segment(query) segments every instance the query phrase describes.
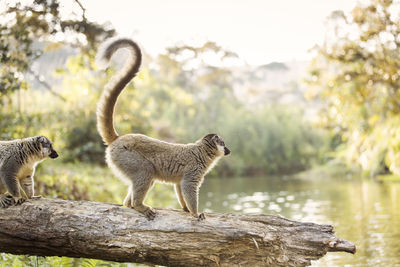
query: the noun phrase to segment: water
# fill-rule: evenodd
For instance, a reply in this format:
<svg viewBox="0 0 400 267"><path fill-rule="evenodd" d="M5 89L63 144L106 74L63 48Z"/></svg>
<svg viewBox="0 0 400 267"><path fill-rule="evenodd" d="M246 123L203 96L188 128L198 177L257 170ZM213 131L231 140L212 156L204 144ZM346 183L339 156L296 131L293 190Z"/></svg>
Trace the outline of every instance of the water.
<svg viewBox="0 0 400 267"><path fill-rule="evenodd" d="M329 253L319 261L313 262L313 266L400 266L400 183L384 184L358 179L335 179L331 178L307 179L297 179L290 177L260 177L252 178L206 179L200 191L200 210L220 212L232 212L254 214L262 213L273 214L279 214L290 219L299 221L333 225L337 236L350 241L356 245L357 251L356 255L334 252Z"/></svg>

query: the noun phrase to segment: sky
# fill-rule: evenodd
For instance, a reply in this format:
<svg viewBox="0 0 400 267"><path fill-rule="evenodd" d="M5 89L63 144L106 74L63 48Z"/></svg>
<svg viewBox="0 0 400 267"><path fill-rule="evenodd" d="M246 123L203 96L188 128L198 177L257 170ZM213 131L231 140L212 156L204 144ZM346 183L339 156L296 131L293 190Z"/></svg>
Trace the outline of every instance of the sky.
<svg viewBox="0 0 400 267"><path fill-rule="evenodd" d="M91 0L80 0L87 10L86 16L90 19L100 23L111 22L120 35L134 38L152 56L164 51L165 47L180 44L200 45L207 41L214 41L221 46L236 53L247 63L251 65L258 65L276 61L308 60L311 56L308 51L316 44L321 44L324 38L326 17L334 10L350 11L356 4L358 0L203 0L199 1L187 0L111 0L107 1Z"/></svg>

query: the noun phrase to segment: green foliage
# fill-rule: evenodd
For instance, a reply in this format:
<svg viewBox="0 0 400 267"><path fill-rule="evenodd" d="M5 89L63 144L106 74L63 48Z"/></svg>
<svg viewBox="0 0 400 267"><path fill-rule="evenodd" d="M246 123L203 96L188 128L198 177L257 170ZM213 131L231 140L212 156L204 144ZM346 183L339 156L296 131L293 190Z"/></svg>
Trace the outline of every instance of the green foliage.
<svg viewBox="0 0 400 267"><path fill-rule="evenodd" d="M400 33L400 20L395 10L399 8L400 3L396 1L376 0L358 4L349 15L339 12L335 12L330 19L331 32L327 33L328 38L323 46L318 48L318 55L314 60L313 66L308 80L312 88L309 93L310 97L318 97L326 104L321 119L321 124L332 129L333 134L340 136L345 146L341 146L341 155L345 157L350 164L355 163L360 164L364 171L372 175L389 170L396 174L400 174L400 164L398 152L400 148L398 138L399 129L398 118L400 111L400 80L399 76L400 62L400 42L398 37Z"/></svg>
<svg viewBox="0 0 400 267"><path fill-rule="evenodd" d="M104 163L104 145L102 145L102 141L97 131L96 124L96 115L94 111L90 112L84 112L80 110L78 111L70 113L71 127L67 130L66 135L65 150L68 151L65 158L66 161L79 161L93 163Z"/></svg>
<svg viewBox="0 0 400 267"><path fill-rule="evenodd" d="M321 158L324 151L327 147L327 143L322 132L314 131L310 131L311 126L309 122L301 119L301 110L278 106L270 106L254 112L243 110L234 113L230 120L226 120L220 124L221 129L227 129L224 135L232 147L232 151L236 151L239 154L224 162L224 166L234 174L247 175L286 173L294 173L309 168ZM217 170L224 171L224 167Z"/></svg>
<svg viewBox="0 0 400 267"><path fill-rule="evenodd" d="M28 256L18 256L7 254L0 253L0 267L27 267L25 266L34 267L40 266L43 267L51 267L55 266L60 267L73 267L77 266L82 267L112 267L116 266L121 267L126 267L129 265L126 263L119 263L99 260L93 259L73 258L61 257L50 257Z"/></svg>

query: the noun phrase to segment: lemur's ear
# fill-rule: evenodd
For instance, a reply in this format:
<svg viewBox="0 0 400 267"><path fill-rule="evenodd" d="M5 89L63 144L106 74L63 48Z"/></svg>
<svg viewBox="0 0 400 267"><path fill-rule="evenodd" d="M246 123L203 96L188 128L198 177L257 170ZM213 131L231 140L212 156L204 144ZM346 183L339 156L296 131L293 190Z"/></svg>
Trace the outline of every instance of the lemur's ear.
<svg viewBox="0 0 400 267"><path fill-rule="evenodd" d="M39 142L41 143L45 143L47 138L43 136L39 136L38 139Z"/></svg>
<svg viewBox="0 0 400 267"><path fill-rule="evenodd" d="M215 138L213 137L216 136L216 135L217 134L212 133L208 134L202 138L209 139Z"/></svg>

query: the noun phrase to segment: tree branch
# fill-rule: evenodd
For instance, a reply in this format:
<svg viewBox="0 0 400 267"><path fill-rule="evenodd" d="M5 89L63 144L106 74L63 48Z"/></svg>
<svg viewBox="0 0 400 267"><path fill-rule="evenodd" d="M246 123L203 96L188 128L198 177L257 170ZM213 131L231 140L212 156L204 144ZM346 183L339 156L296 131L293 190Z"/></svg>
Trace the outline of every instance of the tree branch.
<svg viewBox="0 0 400 267"><path fill-rule="evenodd" d="M149 222L144 216L132 209L113 204L79 201L70 201L54 199L34 199L17 206L0 210L0 251L15 254L26 254L44 256L62 256L92 258L122 262L133 262L165 265L170 266L231 266L235 265L250 266L308 266L311 260L317 260L328 252L340 251L355 253L356 248L352 243L335 237L332 226L292 221L279 216L206 213L205 221L199 221L183 211L158 209L156 218Z"/></svg>
<svg viewBox="0 0 400 267"><path fill-rule="evenodd" d="M78 4L82 11L82 19L83 21L87 21L86 14L85 16L86 10L79 0L75 0L76 3Z"/></svg>

